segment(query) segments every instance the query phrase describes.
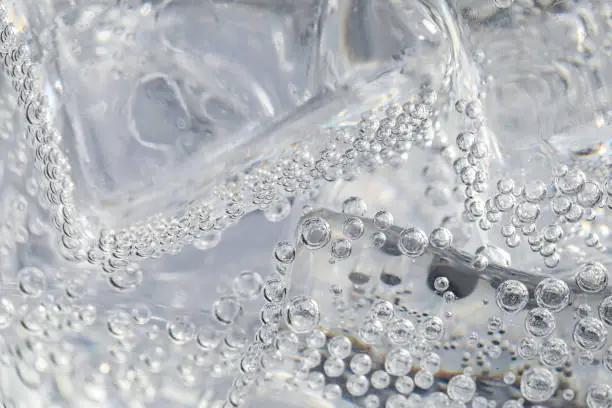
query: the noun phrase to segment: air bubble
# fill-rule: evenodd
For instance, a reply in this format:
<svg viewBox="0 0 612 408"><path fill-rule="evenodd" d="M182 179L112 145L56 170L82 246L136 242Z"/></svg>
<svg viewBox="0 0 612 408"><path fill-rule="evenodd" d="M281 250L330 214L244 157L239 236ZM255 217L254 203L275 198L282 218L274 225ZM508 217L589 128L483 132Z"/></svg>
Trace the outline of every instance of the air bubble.
<svg viewBox="0 0 612 408"><path fill-rule="evenodd" d="M243 310L243 306L239 301L237 297L231 296L223 296L214 302L212 310L212 316L220 323L224 325L229 325L233 324L236 319L242 314Z"/></svg>
<svg viewBox="0 0 612 408"><path fill-rule="evenodd" d="M466 403L472 400L476 391L476 384L474 380L470 377L464 374L460 374L455 376L449 381L447 391L448 395L451 399L460 403Z"/></svg>
<svg viewBox="0 0 612 408"><path fill-rule="evenodd" d="M598 308L599 317L607 326L612 326L612 296L609 296L603 299Z"/></svg>
<svg viewBox="0 0 612 408"><path fill-rule="evenodd" d="M366 214L367 210L367 206L365 202L362 198L353 196L345 200L342 205L342 212L347 215L357 216L358 217L362 217Z"/></svg>
<svg viewBox="0 0 612 408"><path fill-rule="evenodd" d="M426 234L420 229L411 227L411 228L406 229L401 233L398 244L398 249L405 255L412 257L418 257L424 253L428 245L429 240Z"/></svg>
<svg viewBox="0 0 612 408"><path fill-rule="evenodd" d="M413 359L410 353L407 349L401 348L394 348L386 356L384 365L385 371L391 375L397 376L401 376L405 375L409 373L412 367Z"/></svg>
<svg viewBox="0 0 612 408"><path fill-rule="evenodd" d="M373 220L375 227L381 230L387 230L393 225L394 219L391 213L387 211L382 210L377 212L374 216Z"/></svg>
<svg viewBox="0 0 612 408"><path fill-rule="evenodd" d="M343 227L343 232L346 237L353 240L357 240L363 236L365 227L363 222L360 218L354 217L350 217L345 220Z"/></svg>
<svg viewBox="0 0 612 408"><path fill-rule="evenodd" d="M496 301L499 308L508 313L516 313L525 308L529 298L529 293L527 287L521 282L514 280L506 280L497 288L496 295Z"/></svg>
<svg viewBox="0 0 612 408"><path fill-rule="evenodd" d="M452 233L446 228L440 227L442 228L437 228L433 230L430 234L429 239L429 244L434 248L441 249L445 249L449 248L452 244Z"/></svg>
<svg viewBox="0 0 612 408"><path fill-rule="evenodd" d="M292 263L295 259L296 253L295 247L290 243L286 241L282 241L277 244L274 253L276 260L284 264L288 264Z"/></svg>
<svg viewBox="0 0 612 408"><path fill-rule="evenodd" d="M254 299L258 296L262 289L263 281L261 277L257 272L247 271L243 271L233 280L232 285L235 294L244 299L250 300Z"/></svg>
<svg viewBox="0 0 612 408"><path fill-rule="evenodd" d="M586 262L581 268L576 275L575 278L577 284L581 290L587 293L597 293L602 291L608 286L608 273L605 266L598 262Z"/></svg>
<svg viewBox="0 0 612 408"><path fill-rule="evenodd" d="M570 298L570 290L568 285L564 281L553 278L546 278L537 285L535 292L535 298L538 305L555 312L561 311L563 309L569 304Z"/></svg>
<svg viewBox="0 0 612 408"><path fill-rule="evenodd" d="M554 330L556 326L555 318L549 310L539 307L529 311L525 320L525 328L528 333L535 337L545 337L551 334Z"/></svg>
<svg viewBox="0 0 612 408"><path fill-rule="evenodd" d="M520 388L522 396L529 401L534 402L544 402L550 399L554 394L558 386L558 379L557 375L547 368L541 367L534 367L524 372L521 377L521 383Z"/></svg>
<svg viewBox="0 0 612 408"><path fill-rule="evenodd" d="M331 249L331 253L332 257L336 260L342 260L347 258L351 255L352 251L352 246L351 242L346 239L342 238L338 238L332 242Z"/></svg>
<svg viewBox="0 0 612 408"><path fill-rule="evenodd" d="M40 297L46 290L47 285L45 274L40 269L33 267L28 267L20 270L17 277L19 284L19 288L24 295L35 298Z"/></svg>
<svg viewBox="0 0 612 408"><path fill-rule="evenodd" d="M331 229L329 223L324 219L317 217L313 217L305 220L302 224L302 231L301 233L302 241L307 248L313 250L319 249L328 244L331 239Z"/></svg>
<svg viewBox="0 0 612 408"><path fill-rule="evenodd" d="M586 317L582 319L575 325L573 333L573 338L577 345L583 349L588 350L599 350L606 344L608 337L607 329L602 321L598 319L590 317Z"/></svg>
<svg viewBox="0 0 612 408"><path fill-rule="evenodd" d="M320 318L319 306L314 299L300 295L291 299L287 308L286 315L286 320L287 324L292 331L299 334L307 333L313 330L318 325Z"/></svg>

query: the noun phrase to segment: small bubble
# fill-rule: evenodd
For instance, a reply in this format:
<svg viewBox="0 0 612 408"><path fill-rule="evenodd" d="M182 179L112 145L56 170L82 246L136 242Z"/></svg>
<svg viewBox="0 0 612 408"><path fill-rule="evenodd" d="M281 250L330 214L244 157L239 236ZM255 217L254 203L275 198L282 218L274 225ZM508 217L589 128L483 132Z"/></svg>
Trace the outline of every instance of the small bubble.
<svg viewBox="0 0 612 408"><path fill-rule="evenodd" d="M177 317L174 321L168 322L167 327L168 335L172 341L178 344L184 344L190 341L194 338L196 329L195 324L190 321L187 317Z"/></svg>
<svg viewBox="0 0 612 408"><path fill-rule="evenodd" d="M290 243L286 241L282 241L277 243L274 252L275 259L280 262L284 264L288 264L292 263L295 259L296 253L295 247Z"/></svg>
<svg viewBox="0 0 612 408"><path fill-rule="evenodd" d="M35 298L39 297L46 291L47 283L45 274L40 269L33 267L28 267L20 270L18 274L19 288L24 295Z"/></svg>
<svg viewBox="0 0 612 408"><path fill-rule="evenodd" d="M243 271L233 280L232 285L233 290L235 294L241 298L250 300L254 299L258 296L261 291L263 283L261 276L257 272L247 271Z"/></svg>
<svg viewBox="0 0 612 408"><path fill-rule="evenodd" d="M328 377L333 378L339 377L344 374L345 368L345 364L342 359L332 356L326 360L323 366L323 370Z"/></svg>
<svg viewBox="0 0 612 408"><path fill-rule="evenodd" d="M422 330L424 338L430 341L437 341L441 339L444 333L445 327L443 320L436 316L431 316L424 321L422 325Z"/></svg>
<svg viewBox="0 0 612 408"><path fill-rule="evenodd" d="M426 234L421 230L417 228L412 227L406 229L401 233L398 244L398 249L405 255L412 257L417 257L423 254L428 246L429 240Z"/></svg>
<svg viewBox="0 0 612 408"><path fill-rule="evenodd" d="M448 278L443 276L438 276L434 281L434 289L439 292L444 292L448 290L450 286L450 283Z"/></svg>
<svg viewBox="0 0 612 408"><path fill-rule="evenodd" d="M347 258L351 255L352 251L352 245L349 240L342 238L338 238L332 242L331 249L331 253L333 258L337 260L342 260Z"/></svg>
<svg viewBox="0 0 612 408"><path fill-rule="evenodd" d="M243 313L243 307L236 296L223 296L217 300L213 303L212 314L215 319L219 322L225 325L229 325L233 324L236 319Z"/></svg>
<svg viewBox="0 0 612 408"><path fill-rule="evenodd" d="M342 397L342 390L340 386L337 384L328 384L324 386L323 394L324 398L330 401L336 400Z"/></svg>
<svg viewBox="0 0 612 408"><path fill-rule="evenodd" d="M499 308L508 313L516 313L525 308L529 298L529 293L527 287L521 282L514 280L506 280L496 289L496 301Z"/></svg>
<svg viewBox="0 0 612 408"><path fill-rule="evenodd" d="M514 0L493 0L495 4L498 8L508 8L513 4Z"/></svg>
<svg viewBox="0 0 612 408"><path fill-rule="evenodd" d="M376 248L381 248L385 245L387 237L386 237L385 233L378 231L373 233L372 233L371 237L372 245Z"/></svg>
<svg viewBox="0 0 612 408"><path fill-rule="evenodd" d="M337 336L333 338L328 342L328 350L331 355L337 358L342 359L346 358L351 355L352 348L352 344L348 337L342 336Z"/></svg>
<svg viewBox="0 0 612 408"><path fill-rule="evenodd" d="M270 204L264 211L264 215L267 220L274 223L279 222L287 218L291 211L291 204L288 198L284 197L281 197Z"/></svg>
<svg viewBox="0 0 612 408"><path fill-rule="evenodd" d="M381 230L387 230L393 225L394 219L391 213L387 211L381 210L374 215L373 220L375 227Z"/></svg>
<svg viewBox="0 0 612 408"><path fill-rule="evenodd" d="M564 172L556 177L555 182L556 186L563 194L570 195L574 195L578 193L583 190L585 186L586 178L585 174L579 168L573 167L568 169Z"/></svg>
<svg viewBox="0 0 612 408"><path fill-rule="evenodd" d="M429 237L429 244L433 247L439 249L445 249L449 248L452 244L452 235L451 231L446 228L440 227L442 228L437 228L432 231Z"/></svg>
<svg viewBox="0 0 612 408"><path fill-rule="evenodd" d="M548 339L541 344L539 352L540 352L540 361L544 364L551 367L558 367L563 365L569 359L570 355L570 351L565 341L561 339L557 338L551 338L553 339Z"/></svg>
<svg viewBox="0 0 612 408"><path fill-rule="evenodd" d="M372 361L371 357L367 354L360 353L354 355L351 359L350 363L350 367L353 372L358 375L364 375L369 373L372 367Z"/></svg>
<svg viewBox="0 0 612 408"><path fill-rule="evenodd" d="M570 289L566 282L553 278L546 278L537 285L535 292L535 298L538 305L555 312L561 311L563 309L569 304L570 298Z"/></svg>
<svg viewBox="0 0 612 408"><path fill-rule="evenodd" d="M359 327L359 337L364 343L369 344L375 344L379 343L385 331L385 328L380 320L370 318L363 321Z"/></svg>
<svg viewBox="0 0 612 408"><path fill-rule="evenodd" d="M431 388L433 386L435 379L433 375L429 372L425 370L420 370L415 374L414 379L415 385L424 390Z"/></svg>
<svg viewBox="0 0 612 408"><path fill-rule="evenodd" d="M277 279L272 279L267 281L263 287L263 291L264 299L268 302L276 303L281 302L284 298L287 291L285 285L281 280Z"/></svg>
<svg viewBox="0 0 612 408"><path fill-rule="evenodd" d="M608 273L606 267L602 264L598 262L587 262L582 266L580 270L576 275L575 279L577 284L581 290L587 293L597 293L602 291L608 286Z"/></svg>
<svg viewBox="0 0 612 408"><path fill-rule="evenodd" d="M612 386L604 384L597 384L589 386L586 396L586 402L588 408L606 408L612 406Z"/></svg>
<svg viewBox="0 0 612 408"><path fill-rule="evenodd" d="M548 309L538 307L529 311L525 319L525 328L528 333L535 337L544 337L550 335L556 327L556 322L554 317Z"/></svg>
<svg viewBox="0 0 612 408"><path fill-rule="evenodd" d="M513 385L516 381L516 376L513 372L509 371L504 374L503 379L504 383L508 385Z"/></svg>
<svg viewBox="0 0 612 408"><path fill-rule="evenodd" d="M598 308L598 313L601 320L608 326L612 326L612 296L608 296L601 302Z"/></svg>
<svg viewBox="0 0 612 408"><path fill-rule="evenodd" d="M396 345L405 345L409 343L413 337L415 333L415 327L413 323L409 320L404 318L399 317L392 320L389 324L386 331L387 332L387 336L390 342Z"/></svg>
<svg viewBox="0 0 612 408"><path fill-rule="evenodd" d="M306 247L312 250L319 249L328 244L331 239L331 229L329 223L324 219L317 217L313 217L305 220L302 224L302 234L301 232L302 241Z"/></svg>
<svg viewBox="0 0 612 408"><path fill-rule="evenodd" d="M301 295L292 298L289 302L286 313L286 320L287 324L292 331L299 334L304 334L310 332L318 325L320 318L319 306L314 299Z"/></svg>
<svg viewBox="0 0 612 408"><path fill-rule="evenodd" d="M373 304L370 310L370 315L371 313L372 318L379 320L384 323L388 322L393 318L394 312L394 308L392 303L388 301L380 299Z"/></svg>
<svg viewBox="0 0 612 408"><path fill-rule="evenodd" d="M524 372L521 377L521 383L520 388L522 396L530 402L544 402L550 399L554 394L558 386L558 379L557 375L547 368L541 367L534 367Z"/></svg>
<svg viewBox="0 0 612 408"><path fill-rule="evenodd" d="M483 113L482 110L482 105L480 101L478 100L474 100L469 102L466 106L465 111L466 116L467 116L471 119L477 119L481 117Z"/></svg>
<svg viewBox="0 0 612 408"><path fill-rule="evenodd" d="M343 232L346 237L353 240L359 239L363 236L365 228L363 221L357 217L350 217L345 220L343 227Z"/></svg>
<svg viewBox="0 0 612 408"><path fill-rule="evenodd" d="M362 217L366 214L367 210L367 206L365 202L362 198L353 196L345 200L342 205L342 212L347 215L357 216L358 217Z"/></svg>
<svg viewBox="0 0 612 408"><path fill-rule="evenodd" d="M315 329L308 334L306 338L306 343L309 348L316 349L321 348L325 346L327 339L325 333L319 330Z"/></svg>
<svg viewBox="0 0 612 408"><path fill-rule="evenodd" d="M476 391L476 384L474 380L470 377L464 374L460 374L455 376L449 381L448 386L447 392L449 397L454 401L461 403L466 403L471 401Z"/></svg>
<svg viewBox="0 0 612 408"><path fill-rule="evenodd" d="M391 379L388 373L382 370L377 370L372 373L370 380L373 388L378 389L386 389L390 385Z"/></svg>
<svg viewBox="0 0 612 408"><path fill-rule="evenodd" d="M138 324L141 325L148 323L151 318L151 312L149 308L146 304L138 304L133 306L131 310L132 319Z"/></svg>
<svg viewBox="0 0 612 408"><path fill-rule="evenodd" d="M410 353L407 349L401 348L394 348L386 356L384 365L385 371L391 375L398 376L402 376L407 375L410 371L412 367L413 363L413 359Z"/></svg>
<svg viewBox="0 0 612 408"><path fill-rule="evenodd" d="M577 345L583 349L588 350L600 350L606 343L608 338L608 334L604 324L601 320L591 317L586 317L577 322L574 328L573 334L573 338Z"/></svg>

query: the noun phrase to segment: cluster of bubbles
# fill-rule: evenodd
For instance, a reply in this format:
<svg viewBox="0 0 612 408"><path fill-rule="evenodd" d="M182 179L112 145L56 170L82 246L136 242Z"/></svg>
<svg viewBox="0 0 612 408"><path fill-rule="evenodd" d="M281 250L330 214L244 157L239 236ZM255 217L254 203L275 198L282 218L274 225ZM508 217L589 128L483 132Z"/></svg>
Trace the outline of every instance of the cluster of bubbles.
<svg viewBox="0 0 612 408"><path fill-rule="evenodd" d="M261 329L272 326L268 331L275 333L275 337L264 343L259 336L250 346L258 352L245 354L250 365L242 365L243 373L228 395L227 403L232 407L242 406L255 384L265 385L264 375L292 360L292 374L283 385L288 390L301 389L316 393L331 401L344 397L364 407L466 406L489 407L496 402L478 394L479 380L474 368L488 364L486 359L496 360L506 351L524 363L517 371L508 367L503 376L503 383L510 385L518 383L521 397L504 402L504 408L522 407L526 401L532 404L544 403L558 396L566 401L573 401L577 395L572 388L561 389L562 377L571 378L570 365L574 355L580 364L592 364L597 361L612 372L612 347L608 347L608 326L612 325L612 296L604 297L608 281L608 269L599 262L586 262L578 268L570 281L546 276L533 287L517 279L504 280L495 289L495 303L505 317L491 317L487 324L488 333L493 336L490 344L484 344L475 333L463 339L463 346L476 345L482 349L473 361L471 352L465 356L463 370L451 376L443 392L436 391L444 360L439 350L448 349L446 320L452 314L411 311L382 297L368 296L349 304L342 300L343 288L334 283L329 287L331 295L338 299L334 304L345 326L339 330L322 324L329 321L322 313L318 299L307 293L293 293L286 299L278 297L278 304L264 294L267 303L261 310ZM285 291L292 265L300 252L330 251L333 262L350 257L350 242L369 236L372 250L380 248L376 243L386 241L385 233L394 227L393 216L384 210L377 211L366 228L367 205L360 197L348 197L342 206L341 238L336 238L330 222L320 215L307 215L302 219L296 246L286 241L279 242L273 252L279 274L274 282ZM452 244L452 233L444 228L437 228L428 235L420 229L409 227L401 231L396 247L403 255L414 259L424 254L428 247L447 250ZM601 296L594 317L587 304L575 307L577 319L572 328L570 337L563 337L558 326L576 298L583 294ZM586 405L595 408L612 402L611 388L605 384L594 384L586 390ZM455 278L451 275L436 277L432 289L448 304L455 301L456 296L450 289ZM505 320L521 315L523 336L511 342L503 339ZM509 266L509 261L486 245L477 252L503 266ZM337 252L339 241L348 243L349 253ZM355 326L350 323L355 312L360 316Z"/></svg>
<svg viewBox="0 0 612 408"><path fill-rule="evenodd" d="M242 271L233 279L231 291L214 300L209 323L199 325L187 315L168 320L161 330L147 305L117 306L106 315L105 326L118 345L111 350L117 366L101 366L84 381L93 399L109 374L119 389L151 402L156 397L156 377L172 359L169 347L179 347L174 368L185 383L196 383L198 373L209 369L219 377L239 372L226 397L226 407L241 407L255 387L264 383L267 374L293 360L286 388L316 391L329 401L347 397L367 408L442 407L490 407L495 404L480 394L471 354L462 370L451 375L443 389L438 387L444 374L442 350L457 346L448 340L450 311L409 311L383 296L372 296L351 307L339 300L334 304L346 314L359 313L355 330L339 332L325 326L320 304L312 294L291 292L289 275L300 250L328 250L331 264L350 259L356 240L369 239L374 249L383 248L395 223L392 213L381 209L372 215L372 232L366 229L367 206L362 198L351 197L344 201L342 231L333 231L330 222L321 216L308 216L302 221L296 242L280 241L273 250L274 273L265 280L258 272ZM388 105L382 113L365 112L357 125L334 130L322 144L300 144L277 160L253 170L214 190L214 198L193 204L177 217L156 216L145 223L116 232L104 228L94 240L76 209L69 162L60 146L61 138L50 122L47 102L37 86L37 69L4 8L0 10L0 55L26 120L25 136L40 176L26 187L52 211L52 223L61 233L61 253L67 260L100 266L113 287L122 290L135 289L143 279L143 270L132 260L177 253L188 243L205 250L217 244L223 231L251 211L260 209L271 223L281 221L290 214L292 197L313 194L322 183L356 179L360 172L405 162L413 146L430 146L434 138L437 93L424 85L416 101ZM585 260L570 281L547 277L532 287L518 279L505 280L496 287L495 303L504 316L519 316L525 335L514 344L503 343L504 319L493 317L486 324L494 339L477 356L476 366L511 349L526 363L520 370L504 372L504 384L520 383L520 399L505 401L503 408L522 407L525 401L535 404L546 402L560 393L562 373L575 355L585 364L599 363L612 372L612 348L608 347L608 327L612 325L612 296L606 297L609 277L605 264ZM516 248L525 236L531 250L540 254L550 269L560 264L559 245L569 232L566 226L596 219L598 210L612 207L612 184L589 179L579 167L559 166L549 183L534 181L520 185L510 178L500 178L488 198L490 154L481 101L458 100L454 109L467 118L471 128L456 135L455 147L442 147L441 156L450 159L465 197L463 218L486 232L497 224L508 248ZM26 333L57 340L68 333L78 333L101 319L95 306L79 300L86 288L87 275L62 282L61 295L50 295L51 278L37 266L20 269L16 278L19 291L30 304L23 308L7 298L0 298L0 329L12 326L16 315ZM16 365L24 381L34 382L27 368L41 367L38 373L48 373L46 363L66 371L71 362L69 342L46 350L42 343L31 339L15 345L11 353L21 359ZM428 232L412 225L400 231L396 250L415 261L430 249L445 250L453 247L453 233L443 225ZM612 386L594 383L586 390L586 406L596 408L612 405ZM471 267L485 273L490 262L509 267L501 252L484 245L477 250ZM562 317L579 294L598 301L594 312L588 304L577 305L569 339L559 335ZM440 295L446 304L454 303L453 276L438 276L433 283L435 297ZM10 152L9 165L17 175L22 173L27 159L25 152ZM249 337L246 316L258 301L261 305L254 337ZM25 199L17 195L10 218L23 219ZM604 249L598 236L591 234L584 240L588 247ZM560 394L565 401L573 401L574 391L566 387ZM558 221L540 225L547 210ZM333 297L342 298L342 287L329 288ZM27 242L27 233L17 232L17 242ZM482 345L476 337L468 337L463 343ZM495 1L500 8L513 2Z"/></svg>
<svg viewBox="0 0 612 408"><path fill-rule="evenodd" d="M570 227L583 221L593 222L597 219L597 209L611 209L612 199L610 188L596 180L590 180L578 166L561 165L554 171L554 179L546 183L535 178L521 185L509 177L502 177L494 183L496 190L487 196L489 185L487 130L482 113L481 102L477 99L470 101L461 100L456 103L456 111L468 118L471 128L458 134L456 138L456 145L461 154L452 162L459 181L463 187L465 196L463 219L468 222L476 223L481 230L487 231L497 224L507 247L514 248L519 246L524 236L527 240L530 250L541 255L547 267L553 268L559 265L561 252L558 248ZM586 246L604 251L604 247L596 233L589 233L584 240ZM549 225L541 220L549 218L551 214L559 220ZM455 152L445 152L444 156L455 157Z"/></svg>

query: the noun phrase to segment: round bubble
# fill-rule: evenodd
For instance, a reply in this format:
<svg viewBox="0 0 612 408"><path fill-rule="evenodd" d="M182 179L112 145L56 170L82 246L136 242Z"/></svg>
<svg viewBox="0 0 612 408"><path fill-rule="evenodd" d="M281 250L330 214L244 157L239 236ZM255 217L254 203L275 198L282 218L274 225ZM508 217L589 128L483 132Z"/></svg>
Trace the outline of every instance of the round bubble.
<svg viewBox="0 0 612 408"><path fill-rule="evenodd" d="M464 374L460 374L455 376L449 381L447 391L449 397L454 401L464 404L471 401L476 391L476 384L474 380L470 377Z"/></svg>
<svg viewBox="0 0 612 408"><path fill-rule="evenodd" d="M583 292L590 293L597 293L602 291L608 286L608 273L606 267L602 264L598 262L586 262L581 268L575 276L576 283Z"/></svg>
<svg viewBox="0 0 612 408"><path fill-rule="evenodd" d="M544 402L550 399L554 394L558 386L558 376L550 370L544 367L534 367L524 372L521 377L521 383L520 388L522 396L527 400L531 402Z"/></svg>
<svg viewBox="0 0 612 408"><path fill-rule="evenodd" d="M601 302L598 308L599 317L603 322L609 326L612 326L612 296L608 296Z"/></svg>
<svg viewBox="0 0 612 408"><path fill-rule="evenodd" d="M303 244L309 249L315 250L323 247L328 244L331 239L331 229L329 223L325 220L319 217L311 217L303 221L301 228L301 236Z"/></svg>
<svg viewBox="0 0 612 408"><path fill-rule="evenodd" d="M604 324L601 320L591 317L586 317L577 322L574 328L573 335L574 340L578 346L586 350L599 350L607 343L607 330Z"/></svg>
<svg viewBox="0 0 612 408"><path fill-rule="evenodd" d="M320 318L320 313L318 304L314 299L300 295L292 298L289 302L286 312L286 322L289 328L295 333L302 334L310 332L318 325Z"/></svg>
<svg viewBox="0 0 612 408"><path fill-rule="evenodd" d="M423 254L428 246L429 240L426 234L422 230L417 228L412 227L404 230L401 234L399 238L398 244L398 248L402 254L412 257L417 257Z"/></svg>
<svg viewBox="0 0 612 408"><path fill-rule="evenodd" d="M569 304L570 298L570 290L568 284L561 280L553 278L546 278L537 285L535 292L535 297L537 304L541 307L557 312L565 308Z"/></svg>
<svg viewBox="0 0 612 408"><path fill-rule="evenodd" d="M496 289L496 303L501 310L510 313L516 313L524 309L527 304L529 297L529 293L527 287L522 282L515 280L506 280Z"/></svg>

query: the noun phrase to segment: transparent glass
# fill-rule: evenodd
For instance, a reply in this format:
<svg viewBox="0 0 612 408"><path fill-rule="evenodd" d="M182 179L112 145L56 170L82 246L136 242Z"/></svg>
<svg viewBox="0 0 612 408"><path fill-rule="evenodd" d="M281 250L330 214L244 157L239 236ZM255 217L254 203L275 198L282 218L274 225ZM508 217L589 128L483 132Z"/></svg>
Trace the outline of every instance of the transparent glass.
<svg viewBox="0 0 612 408"><path fill-rule="evenodd" d="M14 408L109 407L193 407L197 408L280 407L444 408L612 407L612 292L610 284L612 69L612 6L605 0L155 0L0 0L0 277L0 406Z"/></svg>

